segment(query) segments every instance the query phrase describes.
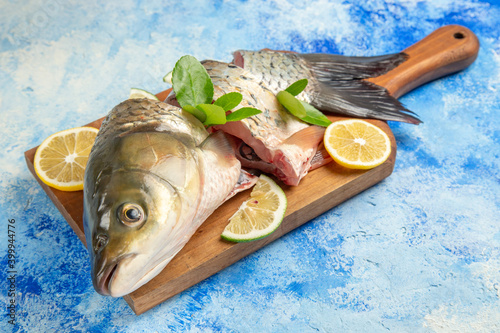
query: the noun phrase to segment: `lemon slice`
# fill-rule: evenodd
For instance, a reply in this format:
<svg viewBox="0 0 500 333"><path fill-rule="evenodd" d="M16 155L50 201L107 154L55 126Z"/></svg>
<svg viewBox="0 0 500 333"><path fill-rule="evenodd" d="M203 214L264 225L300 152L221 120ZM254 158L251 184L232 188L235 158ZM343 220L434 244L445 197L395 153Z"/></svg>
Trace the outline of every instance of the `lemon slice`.
<svg viewBox="0 0 500 333"><path fill-rule="evenodd" d="M84 171L87 163L88 157L99 129L91 127L79 127L62 131L54 134L45 139L36 151L34 159L34 168L37 175L45 184L62 191L75 191L83 189L83 185Z"/></svg>
<svg viewBox="0 0 500 333"><path fill-rule="evenodd" d="M250 194L250 198L241 205L236 213L229 219L229 223L226 227L221 235L223 239L235 242L245 242L259 239L267 236L277 229L283 220L287 205L287 199L285 194L281 188L270 178L262 174Z"/></svg>
<svg viewBox="0 0 500 333"><path fill-rule="evenodd" d="M137 88L131 88L130 90L130 94L129 99L138 99L145 98L154 100L158 101L159 100L156 95L153 94L145 90Z"/></svg>
<svg viewBox="0 0 500 333"><path fill-rule="evenodd" d="M353 169L371 169L383 163L389 156L391 152L391 144L389 138L386 133L379 128L363 120L355 119L336 121L329 125L326 130L324 136L324 144L327 151L336 162L345 167Z"/></svg>

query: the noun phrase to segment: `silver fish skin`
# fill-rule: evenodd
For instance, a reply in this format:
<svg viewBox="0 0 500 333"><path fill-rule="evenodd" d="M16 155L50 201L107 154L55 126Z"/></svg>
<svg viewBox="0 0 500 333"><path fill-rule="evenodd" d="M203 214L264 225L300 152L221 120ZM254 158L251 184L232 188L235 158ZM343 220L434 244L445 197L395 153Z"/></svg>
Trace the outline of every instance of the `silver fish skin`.
<svg viewBox="0 0 500 333"><path fill-rule="evenodd" d="M300 54L267 50L255 51L239 50L234 53L234 63L252 73L261 83L265 85L275 94L285 89L293 83L302 79L308 79L308 86L297 97L321 110L349 116L406 122L416 124L421 122L413 113L407 109L395 98L390 95L385 88L378 86L362 79L380 76L395 68L407 59L407 55L403 53L372 57L350 57L327 54Z"/></svg>
<svg viewBox="0 0 500 333"><path fill-rule="evenodd" d="M275 166L273 174L289 185L298 185L299 181L305 176L310 168L310 162L316 151L318 145L323 137L324 129L317 126L313 126L302 121L285 110L278 101L275 94L249 72L235 65L211 60L201 61L211 78L214 85L214 100L225 94L232 92L240 92L243 97L242 102L233 111L246 107L251 107L261 110L263 113L235 122L229 122L223 125L218 125L213 127L239 138L249 145L262 160Z"/></svg>
<svg viewBox="0 0 500 333"><path fill-rule="evenodd" d="M162 102L142 99L125 101L113 108L103 123L89 157L84 180L84 229L91 261L93 285L100 294L117 297L129 294L156 276L180 250L209 215L233 193L240 176L241 168L224 133L218 132L209 135L205 128L195 117L179 108Z"/></svg>

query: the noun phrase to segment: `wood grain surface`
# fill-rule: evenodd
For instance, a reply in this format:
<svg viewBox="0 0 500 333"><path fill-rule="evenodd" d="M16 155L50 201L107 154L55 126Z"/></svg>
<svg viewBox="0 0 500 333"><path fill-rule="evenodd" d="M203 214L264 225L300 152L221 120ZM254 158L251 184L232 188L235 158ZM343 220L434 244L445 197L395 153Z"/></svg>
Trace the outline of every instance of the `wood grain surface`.
<svg viewBox="0 0 500 333"><path fill-rule="evenodd" d="M280 184L288 197L288 208L281 226L272 234L264 239L247 243L232 243L223 240L219 237L229 218L249 195L249 191L240 193L216 210L198 230L187 244L161 273L144 286L124 297L135 313L139 315L182 291L212 275L337 205L379 182L390 175L394 167L396 155L396 141L386 122L375 120L367 120L386 132L391 140L392 152L388 160L380 166L370 170L350 170L333 163L312 171L301 182L297 188ZM397 97L431 80L447 75L465 68L475 60L479 47L478 39L468 28L452 25L438 29L421 41L404 50L409 56L408 60L387 74L368 80L386 88L393 95ZM37 146L25 152L26 161L29 169L85 246L82 216L83 210L83 191L71 192L64 192L49 187L40 181L34 172L33 161ZM86 125L99 128L103 118ZM168 91L157 94L162 101ZM333 121L345 118L329 116Z"/></svg>
<svg viewBox="0 0 500 333"><path fill-rule="evenodd" d="M457 72L464 69L474 62L477 56L479 49L479 42L477 37L472 31L465 27L458 25L450 25L439 28L420 41L402 51L409 55L409 59L391 71L378 77L367 79L369 81L387 89L391 95L397 98L412 90L417 87L435 79Z"/></svg>

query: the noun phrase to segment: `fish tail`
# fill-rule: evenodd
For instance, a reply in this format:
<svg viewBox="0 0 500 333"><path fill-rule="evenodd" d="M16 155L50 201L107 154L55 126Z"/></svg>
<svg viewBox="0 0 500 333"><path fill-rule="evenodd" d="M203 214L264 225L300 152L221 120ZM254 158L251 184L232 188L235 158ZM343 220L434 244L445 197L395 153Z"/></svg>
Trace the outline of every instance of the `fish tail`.
<svg viewBox="0 0 500 333"><path fill-rule="evenodd" d="M393 54L369 57L351 57L338 55L315 53L317 54L299 54L302 59L306 60L318 79L344 81L376 77L384 74L395 68L408 59L408 55L402 52Z"/></svg>
<svg viewBox="0 0 500 333"><path fill-rule="evenodd" d="M318 83L313 94L311 104L322 110L352 116L366 118L374 118L383 120L400 121L415 124L422 123L415 114L403 106L397 99L390 95L385 88L364 80L365 79L380 76L395 68L408 59L408 55L404 53L393 54L373 57L349 57L326 54L301 54L300 56L305 62L316 78Z"/></svg>

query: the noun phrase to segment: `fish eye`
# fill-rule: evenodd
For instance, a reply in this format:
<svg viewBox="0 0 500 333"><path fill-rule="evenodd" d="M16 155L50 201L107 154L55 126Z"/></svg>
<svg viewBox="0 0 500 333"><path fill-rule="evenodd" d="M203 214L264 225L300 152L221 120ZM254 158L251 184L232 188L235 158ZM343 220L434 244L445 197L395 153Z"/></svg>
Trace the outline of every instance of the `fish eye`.
<svg viewBox="0 0 500 333"><path fill-rule="evenodd" d="M121 222L128 226L136 226L143 222L145 218L144 212L141 206L136 204L132 204L128 203L121 206L118 216Z"/></svg>

